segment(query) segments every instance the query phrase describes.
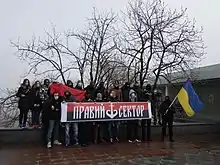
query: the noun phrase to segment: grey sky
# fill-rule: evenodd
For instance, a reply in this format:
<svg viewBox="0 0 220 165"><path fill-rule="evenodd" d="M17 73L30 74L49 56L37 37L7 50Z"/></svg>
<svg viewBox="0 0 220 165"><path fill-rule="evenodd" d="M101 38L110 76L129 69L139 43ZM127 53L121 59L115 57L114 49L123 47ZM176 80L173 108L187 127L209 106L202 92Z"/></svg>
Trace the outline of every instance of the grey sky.
<svg viewBox="0 0 220 165"><path fill-rule="evenodd" d="M128 1L129 0L0 0L0 18L1 22L0 35L0 54L1 58L0 63L0 73L1 79L0 86L5 87L14 87L20 80L20 75L22 75L27 67L25 64L18 60L14 54L15 50L10 44L10 40L16 40L19 36L22 41L30 40L33 35L39 36L44 35L44 30L51 30L51 23L55 24L58 31L63 31L72 28L83 29L85 23L85 19L90 16L94 7L95 7L101 10L112 10L117 12L124 9ZM198 26L204 26L204 38L208 54L206 58L202 63L203 66L220 62L220 50L218 47L220 35L219 31L220 27L220 10L219 12L220 0L164 0L171 8L179 8L182 6L188 8L188 15L193 18L196 18Z"/></svg>

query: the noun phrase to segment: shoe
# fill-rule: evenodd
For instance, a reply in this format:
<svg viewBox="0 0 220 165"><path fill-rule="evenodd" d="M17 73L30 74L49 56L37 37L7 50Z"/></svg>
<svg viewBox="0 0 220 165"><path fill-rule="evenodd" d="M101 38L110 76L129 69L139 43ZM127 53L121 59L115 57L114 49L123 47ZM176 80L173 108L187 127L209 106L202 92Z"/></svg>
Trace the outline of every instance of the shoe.
<svg viewBox="0 0 220 165"><path fill-rule="evenodd" d="M110 139L110 143L113 143L113 139L111 137Z"/></svg>
<svg viewBox="0 0 220 165"><path fill-rule="evenodd" d="M57 140L55 140L54 143L54 145L62 145L62 143L61 143Z"/></svg>
<svg viewBox="0 0 220 165"><path fill-rule="evenodd" d="M119 138L117 137L114 139L118 142L119 142Z"/></svg>
<svg viewBox="0 0 220 165"><path fill-rule="evenodd" d="M133 141L132 140L128 140L129 143L133 143Z"/></svg>
<svg viewBox="0 0 220 165"><path fill-rule="evenodd" d="M48 148L52 148L51 142L48 142L47 147Z"/></svg>
<svg viewBox="0 0 220 165"><path fill-rule="evenodd" d="M68 148L68 147L71 145L67 144L64 146Z"/></svg>
<svg viewBox="0 0 220 165"><path fill-rule="evenodd" d="M85 144L81 144L82 147L87 147L89 145Z"/></svg>
<svg viewBox="0 0 220 165"><path fill-rule="evenodd" d="M135 142L140 143L141 143L141 141L137 139L136 138Z"/></svg>
<svg viewBox="0 0 220 165"><path fill-rule="evenodd" d="M102 140L101 138L99 143L101 143L105 144L107 142L103 139Z"/></svg>

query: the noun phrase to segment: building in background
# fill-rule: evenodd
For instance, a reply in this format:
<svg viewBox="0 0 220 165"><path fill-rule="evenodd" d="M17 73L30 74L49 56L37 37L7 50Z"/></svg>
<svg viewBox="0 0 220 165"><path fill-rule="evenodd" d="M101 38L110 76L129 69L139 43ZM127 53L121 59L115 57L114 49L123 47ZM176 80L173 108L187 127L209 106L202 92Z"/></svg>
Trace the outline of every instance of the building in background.
<svg viewBox="0 0 220 165"><path fill-rule="evenodd" d="M190 70L192 71L187 71L187 73L173 73L170 77L170 82L164 79L160 79L158 86L159 88L162 92L163 96L168 95L172 98L174 98L184 84L186 80L188 75L190 74L190 79L196 92L199 96L200 98L203 102L205 106L204 111L203 109L201 113L197 113L194 117L190 118L190 120L195 120L203 122L208 122L206 121L215 122L220 122L220 64L215 64L217 65L211 65Z"/></svg>

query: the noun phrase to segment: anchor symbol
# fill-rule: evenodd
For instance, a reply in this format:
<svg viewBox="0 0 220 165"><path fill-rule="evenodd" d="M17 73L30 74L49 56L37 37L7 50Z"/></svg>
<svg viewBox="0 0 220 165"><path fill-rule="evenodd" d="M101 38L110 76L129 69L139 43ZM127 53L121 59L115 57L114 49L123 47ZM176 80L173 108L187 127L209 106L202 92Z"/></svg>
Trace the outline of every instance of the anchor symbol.
<svg viewBox="0 0 220 165"><path fill-rule="evenodd" d="M112 119L116 116L118 115L118 111L113 109L114 106L111 102L110 106L110 110L107 110L106 113L107 116Z"/></svg>

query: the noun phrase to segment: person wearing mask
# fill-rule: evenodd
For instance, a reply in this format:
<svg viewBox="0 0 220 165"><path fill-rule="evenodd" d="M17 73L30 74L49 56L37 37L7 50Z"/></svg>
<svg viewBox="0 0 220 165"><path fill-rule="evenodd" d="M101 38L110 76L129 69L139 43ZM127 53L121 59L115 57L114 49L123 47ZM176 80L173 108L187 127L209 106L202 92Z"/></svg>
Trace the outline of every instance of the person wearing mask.
<svg viewBox="0 0 220 165"><path fill-rule="evenodd" d="M73 88L73 82L71 80L67 80L67 86L71 88Z"/></svg>
<svg viewBox="0 0 220 165"><path fill-rule="evenodd" d="M83 85L81 81L78 81L75 87L75 89L82 90L83 90Z"/></svg>
<svg viewBox="0 0 220 165"><path fill-rule="evenodd" d="M140 101L141 93L142 91L138 83L139 82L135 82L132 88L136 93L137 95L137 101Z"/></svg>
<svg viewBox="0 0 220 165"><path fill-rule="evenodd" d="M121 91L122 89L122 101L125 102L129 102L130 101L129 94L131 88L130 87L130 83L128 82L126 82L122 88Z"/></svg>
<svg viewBox="0 0 220 165"><path fill-rule="evenodd" d="M170 142L174 142L173 137L173 123L175 110L173 106L171 106L172 101L171 103L169 96L166 96L164 101L160 106L159 113L160 111L160 116L162 119L162 140L163 142L166 135L166 129L168 123L169 137Z"/></svg>
<svg viewBox="0 0 220 165"><path fill-rule="evenodd" d="M61 110L61 101L62 101L60 97L59 98L59 94L55 92L56 93L53 93L52 97L48 103L47 107L48 113L49 124L47 138L47 148L51 148L52 146L52 142L51 140L52 136L52 132L54 135L54 140L53 144L56 145L61 145L61 143L59 141L59 128L60 124Z"/></svg>
<svg viewBox="0 0 220 165"><path fill-rule="evenodd" d="M129 120L127 123L127 134L128 142L130 143L135 142L139 142L137 143L141 142L139 137L139 133L138 129L139 125L139 120ZM129 93L130 101L132 102L136 102L138 101L138 97L136 91L135 92L132 88Z"/></svg>
<svg viewBox="0 0 220 165"><path fill-rule="evenodd" d="M30 81L27 79L25 79L19 88L17 93L16 94L16 95L19 99L18 103L18 107L20 111L19 118L19 126L20 128L24 128L26 127L27 117L28 112L30 109L30 96L31 90Z"/></svg>
<svg viewBox="0 0 220 165"><path fill-rule="evenodd" d="M115 139L118 143L119 141L119 123L120 125L119 121L109 121L108 124L108 131L110 142L110 143L114 143L113 142ZM113 102L117 102L119 101L116 95L115 91L111 91L110 96L108 100L108 101Z"/></svg>
<svg viewBox="0 0 220 165"><path fill-rule="evenodd" d="M95 100L96 98L95 91L95 87L93 82L89 82L91 83L85 88L86 92L86 99L89 100Z"/></svg>
<svg viewBox="0 0 220 165"><path fill-rule="evenodd" d="M147 141L151 141L151 119L142 119L141 123L142 133L142 139L141 139L144 143L146 140L146 129L147 131ZM141 101L145 101L143 102L151 101L151 86L152 85L148 84L147 85L143 91L142 94L140 102Z"/></svg>
<svg viewBox="0 0 220 165"><path fill-rule="evenodd" d="M97 122L94 122L93 126L94 130L93 133L94 131L94 139L95 143L106 143L104 139L104 131L106 127L106 124L105 123L107 122L101 121ZM97 95L95 101L98 102L103 102L102 94L101 93L97 93Z"/></svg>
<svg viewBox="0 0 220 165"><path fill-rule="evenodd" d="M115 81L113 85L113 88L111 90L115 91L117 97L119 101L122 101L122 91L119 86L119 81Z"/></svg>
<svg viewBox="0 0 220 165"><path fill-rule="evenodd" d="M97 93L101 93L104 101L105 100L107 99L107 91L104 85L104 82L101 82L97 88L96 91L96 96L97 94Z"/></svg>
<svg viewBox="0 0 220 165"><path fill-rule="evenodd" d="M66 124L65 122L65 143L66 147L70 146L70 141L71 137L70 134L71 130L70 132L71 128L73 130L72 133L73 133L74 145L78 145L79 144L78 139L78 124L76 123L71 122L67 122ZM76 102L75 96L74 98L71 93L71 92L67 90L66 92L65 90L64 97L64 102Z"/></svg>
<svg viewBox="0 0 220 165"><path fill-rule="evenodd" d="M35 128L39 128L40 126L40 113L42 109L42 106L44 98L44 94L41 88L41 86L40 81L36 81L33 86L31 90L31 100L32 104L31 105L32 109L31 107L32 113L32 126Z"/></svg>
<svg viewBox="0 0 220 165"><path fill-rule="evenodd" d="M42 114L41 118L42 124L42 137L43 145L46 146L47 146L47 138L49 123L48 111L47 106L49 101L50 103L51 98L49 86L50 86L50 82L49 79L45 79L42 86L43 97L42 106Z"/></svg>
<svg viewBox="0 0 220 165"><path fill-rule="evenodd" d="M42 84L42 89L44 96L43 102L44 102L49 98L50 94L50 90L49 89L50 83L49 79L45 79L43 85Z"/></svg>

